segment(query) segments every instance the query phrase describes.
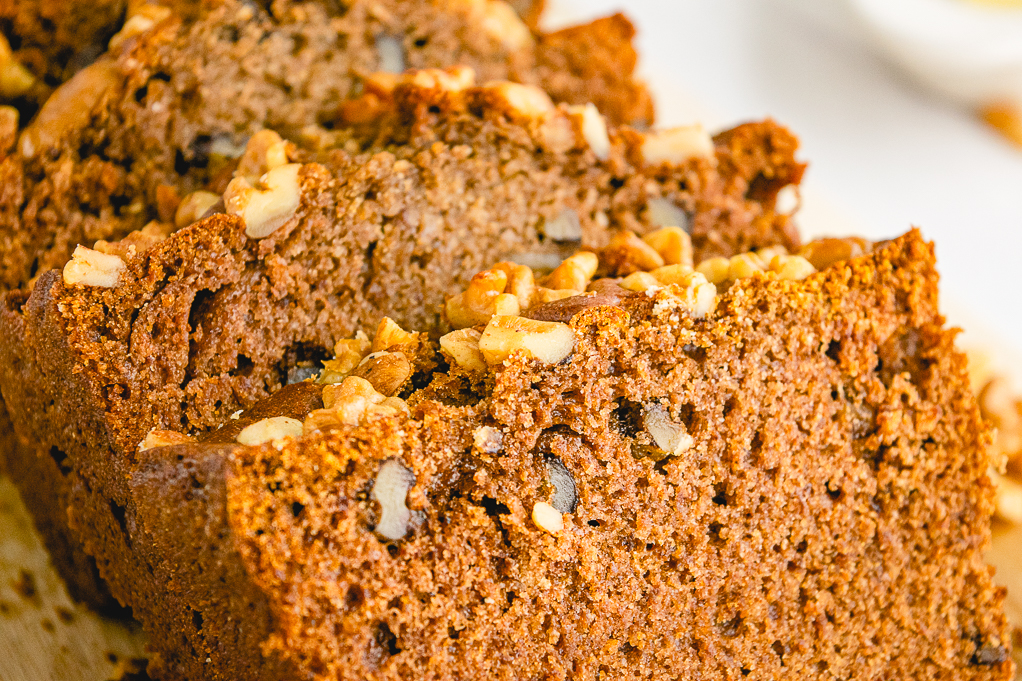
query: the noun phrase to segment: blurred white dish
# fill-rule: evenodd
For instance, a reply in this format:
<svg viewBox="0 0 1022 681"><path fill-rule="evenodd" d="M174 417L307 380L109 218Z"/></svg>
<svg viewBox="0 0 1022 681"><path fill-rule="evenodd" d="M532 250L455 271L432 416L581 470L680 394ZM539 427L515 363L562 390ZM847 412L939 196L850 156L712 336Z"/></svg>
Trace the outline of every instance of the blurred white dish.
<svg viewBox="0 0 1022 681"><path fill-rule="evenodd" d="M851 12L886 54L916 79L942 95L971 106L1003 101L1022 103L1022 9L960 0L844 0Z"/></svg>

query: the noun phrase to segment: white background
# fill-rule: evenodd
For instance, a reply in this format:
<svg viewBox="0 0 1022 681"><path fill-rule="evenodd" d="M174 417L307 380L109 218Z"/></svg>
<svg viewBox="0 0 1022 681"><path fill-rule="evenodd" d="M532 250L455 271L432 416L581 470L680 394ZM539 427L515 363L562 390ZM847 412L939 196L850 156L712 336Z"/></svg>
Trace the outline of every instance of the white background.
<svg viewBox="0 0 1022 681"><path fill-rule="evenodd" d="M802 138L802 158L811 164L803 185L806 202L800 223L804 233L861 234L874 238L892 237L916 225L935 243L942 277L942 301L951 321L968 329L965 344L987 346L1022 370L1022 332L1022 150L1014 148L975 119L971 111L919 89L879 54L857 25L820 8L830 0L554 0L547 20L551 27L623 10L637 25L642 74L652 83L658 101L658 125L683 124L699 118L713 130L769 115L789 127Z"/></svg>

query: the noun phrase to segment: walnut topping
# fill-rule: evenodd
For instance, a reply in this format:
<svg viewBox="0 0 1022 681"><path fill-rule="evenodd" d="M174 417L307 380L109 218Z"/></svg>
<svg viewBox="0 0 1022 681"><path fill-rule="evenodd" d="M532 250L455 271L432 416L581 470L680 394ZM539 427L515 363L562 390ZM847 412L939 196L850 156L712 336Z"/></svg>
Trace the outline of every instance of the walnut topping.
<svg viewBox="0 0 1022 681"><path fill-rule="evenodd" d="M702 273L694 272L684 265L669 265L657 269L652 272L638 272L628 276L621 283L621 287L634 291L645 291L650 293L669 286L670 300L663 300L658 303L658 309L665 307L680 307L688 311L696 318L701 318L714 309L716 302L716 286L708 281Z"/></svg>
<svg viewBox="0 0 1022 681"><path fill-rule="evenodd" d="M776 255L771 261L770 266L770 270L777 273L780 279L793 280L801 280L818 271L808 260L801 256Z"/></svg>
<svg viewBox="0 0 1022 681"><path fill-rule="evenodd" d="M493 268L475 274L464 292L447 299L445 309L448 320L455 329L459 329L486 323L493 316L496 298L504 292L508 279L507 273L501 269Z"/></svg>
<svg viewBox="0 0 1022 681"><path fill-rule="evenodd" d="M544 283L551 289L560 290L570 290L580 292L584 291L598 268L599 260L596 254L588 251L580 251L566 259L547 277Z"/></svg>
<svg viewBox="0 0 1022 681"><path fill-rule="evenodd" d="M423 89L437 89L452 93L461 92L473 86L475 81L475 73L472 68L465 66L456 66L445 69L423 69L417 70L401 78L400 82L407 83Z"/></svg>
<svg viewBox="0 0 1022 681"><path fill-rule="evenodd" d="M668 413L661 405L654 403L646 407L643 411L643 424L658 447L669 454L678 455L683 453L693 446L694 440L683 424L673 421Z"/></svg>
<svg viewBox="0 0 1022 681"><path fill-rule="evenodd" d="M676 226L667 226L643 236L643 241L651 246L661 257L666 265L682 265L693 268L693 251L690 235L680 227Z"/></svg>
<svg viewBox="0 0 1022 681"><path fill-rule="evenodd" d="M384 317L378 326L372 345L372 352L390 351L401 351L407 354L419 344L419 333L407 332L389 317Z"/></svg>
<svg viewBox="0 0 1022 681"><path fill-rule="evenodd" d="M25 158L31 158L41 151L56 146L67 134L85 128L91 121L93 110L101 101L106 93L121 82L122 76L115 64L107 59L100 59L82 70L54 91L26 129L22 133L18 147Z"/></svg>
<svg viewBox="0 0 1022 681"><path fill-rule="evenodd" d="M543 233L546 237L555 241L570 242L574 242L581 241L583 235L579 218L577 212L569 208L566 208L555 217L545 221L541 229Z"/></svg>
<svg viewBox="0 0 1022 681"><path fill-rule="evenodd" d="M288 162L286 142L274 131L264 129L254 134L248 141L234 177L243 177L251 184L256 184L262 176L271 170L286 165Z"/></svg>
<svg viewBox="0 0 1022 681"><path fill-rule="evenodd" d="M193 437L174 431L153 428L147 435L143 441L139 444L139 451L141 452L161 447L190 443L195 441Z"/></svg>
<svg viewBox="0 0 1022 681"><path fill-rule="evenodd" d="M377 391L369 381L364 378L350 375L339 384L331 384L324 387L323 397L324 408L311 412L305 420L304 429L306 433L326 427L336 425L356 426L371 418L379 416L390 416L410 412L405 401L397 397L388 397Z"/></svg>
<svg viewBox="0 0 1022 681"><path fill-rule="evenodd" d="M609 244L600 252L600 259L607 270L615 276L623 276L638 271L649 271L660 267L665 264L663 257L651 246L631 231L620 231L613 236Z"/></svg>
<svg viewBox="0 0 1022 681"><path fill-rule="evenodd" d="M197 221L220 201L221 197L211 192L199 190L189 194L180 202L174 215L174 222L176 227L183 228Z"/></svg>
<svg viewBox="0 0 1022 681"><path fill-rule="evenodd" d="M473 431L473 437L474 447L480 451L487 454L495 454L500 452L503 447L503 434L498 430L490 426L481 426Z"/></svg>
<svg viewBox="0 0 1022 681"><path fill-rule="evenodd" d="M360 364L371 348L370 342L364 332L359 331L353 339L343 339L337 342L334 347L334 359L323 361L324 370L320 373L317 383L326 384L340 383Z"/></svg>
<svg viewBox="0 0 1022 681"><path fill-rule="evenodd" d="M563 518L561 512L548 503L544 502L537 502L534 506L532 513L532 518L537 527L553 535L558 535L563 531L564 527Z"/></svg>
<svg viewBox="0 0 1022 681"><path fill-rule="evenodd" d="M532 44L533 40L532 33L511 6L502 0L458 0L456 4L460 4L471 10L475 14L475 19L482 31L503 45L507 50L518 50L524 48Z"/></svg>
<svg viewBox="0 0 1022 681"><path fill-rule="evenodd" d="M236 437L236 441L242 445L253 446L284 439L297 437L303 434L303 423L290 417L280 416L276 417L266 418L251 424L242 430Z"/></svg>
<svg viewBox="0 0 1022 681"><path fill-rule="evenodd" d="M300 164L287 164L272 169L260 178L258 185L254 187L242 176L232 179L223 197L228 214L241 216L246 223L246 235L257 240L267 237L288 221L295 213L300 203L301 189L299 178Z"/></svg>
<svg viewBox="0 0 1022 681"><path fill-rule="evenodd" d="M397 459L388 459L381 466L377 474L371 494L372 498L380 504L380 516L374 530L379 536L390 541L396 541L406 535L411 518L411 513L406 504L407 493L415 484L414 474Z"/></svg>
<svg viewBox="0 0 1022 681"><path fill-rule="evenodd" d="M856 237L848 238L822 238L813 241L803 247L800 254L818 270L822 270L839 261L843 261L869 253L872 249L872 244L868 240Z"/></svg>
<svg viewBox="0 0 1022 681"><path fill-rule="evenodd" d="M412 366L405 354L401 352L389 352L384 351L370 354L353 370L352 375L366 379L379 393L387 397L396 395L412 374Z"/></svg>
<svg viewBox="0 0 1022 681"><path fill-rule="evenodd" d="M482 353L479 348L479 342L482 332L471 328L465 328L447 334L441 337L439 342L442 350L459 366L467 371L480 372L485 371L487 367Z"/></svg>
<svg viewBox="0 0 1022 681"><path fill-rule="evenodd" d="M160 22L170 17L172 13L171 8L153 4L147 4L129 3L129 15L122 28L109 40L108 47L111 51L116 51L129 39L147 32Z"/></svg>
<svg viewBox="0 0 1022 681"><path fill-rule="evenodd" d="M494 266L494 269L498 269L504 272L508 278L505 290L516 298L520 309L526 309L532 305L536 289L534 275L531 268L511 262L501 262ZM507 313L498 312L502 315Z"/></svg>
<svg viewBox="0 0 1022 681"><path fill-rule="evenodd" d="M663 163L681 164L694 157L714 158L714 147L712 139L700 124L688 126L678 127L645 133L641 151L642 156L647 164L656 165Z"/></svg>
<svg viewBox="0 0 1022 681"><path fill-rule="evenodd" d="M0 32L0 97L10 100L25 94L36 84L36 80L32 73L21 64L15 57L5 36Z"/></svg>
<svg viewBox="0 0 1022 681"><path fill-rule="evenodd" d="M583 106L568 106L569 113L578 118L583 137L598 160L605 161L610 157L611 145L605 120L596 107L591 102Z"/></svg>
<svg viewBox="0 0 1022 681"><path fill-rule="evenodd" d="M696 270L704 275L709 282L716 284L727 284L745 278L751 277L757 273L769 271L775 273L779 279L796 280L803 279L817 270L805 257L788 255L782 247L774 246L757 251L739 254L729 258L710 258L700 263Z"/></svg>
<svg viewBox="0 0 1022 681"><path fill-rule="evenodd" d="M80 285L107 288L116 287L125 268L125 263L121 258L115 255L106 254L78 245L75 250L71 261L66 264L63 270L63 280L66 285Z"/></svg>
<svg viewBox="0 0 1022 681"><path fill-rule="evenodd" d="M494 103L502 103L506 112L512 115L528 119L538 119L555 110L555 106L549 96L542 90L534 86L526 85L504 81L495 81L484 84L480 89L482 94L494 96Z"/></svg>
<svg viewBox="0 0 1022 681"><path fill-rule="evenodd" d="M575 337L574 332L567 324L555 322L544 322L516 316L495 316L488 323L480 338L479 347L485 360L491 365L501 364L513 353L520 350L544 363L551 364L559 362L569 356L574 348Z"/></svg>

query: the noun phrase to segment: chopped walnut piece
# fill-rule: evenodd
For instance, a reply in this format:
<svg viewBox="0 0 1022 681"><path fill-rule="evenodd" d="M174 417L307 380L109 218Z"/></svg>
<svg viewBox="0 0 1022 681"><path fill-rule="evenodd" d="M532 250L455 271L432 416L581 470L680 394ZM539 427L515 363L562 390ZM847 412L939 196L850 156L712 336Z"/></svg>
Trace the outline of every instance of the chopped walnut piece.
<svg viewBox="0 0 1022 681"><path fill-rule="evenodd" d="M394 396L408 380L412 373L412 366L405 353L382 351L368 355L353 371L351 375L363 378L369 382L377 392L387 397Z"/></svg>
<svg viewBox="0 0 1022 681"><path fill-rule="evenodd" d="M652 274L648 272L634 272L621 280L621 286L626 289L631 291L642 292L661 286L661 282Z"/></svg>
<svg viewBox="0 0 1022 681"><path fill-rule="evenodd" d="M174 215L174 223L176 227L182 228L194 223L221 200L220 196L211 192L200 190L189 194L182 199Z"/></svg>
<svg viewBox="0 0 1022 681"><path fill-rule="evenodd" d="M480 94L491 97L493 103L501 106L505 112L513 116L528 119L538 119L555 110L555 106L547 93L534 86L504 81L492 81L481 86Z"/></svg>
<svg viewBox="0 0 1022 681"><path fill-rule="evenodd" d="M562 513L548 503L544 502L537 502L534 506L532 513L532 518L537 527L553 535L559 535L565 528Z"/></svg>
<svg viewBox="0 0 1022 681"><path fill-rule="evenodd" d="M349 425L358 425L369 405L382 403L386 397L378 392L369 381L361 377L349 376L341 384L333 384L325 386L323 390L323 396L324 408L337 410L339 422Z"/></svg>
<svg viewBox="0 0 1022 681"><path fill-rule="evenodd" d="M547 287L557 290L571 290L581 292L585 290L599 265L599 259L595 253L584 251L580 251L566 259L548 275L544 282Z"/></svg>
<svg viewBox="0 0 1022 681"><path fill-rule="evenodd" d="M610 157L611 145L605 120L596 107L591 102L583 106L568 106L569 113L578 118L583 138L599 161L605 161Z"/></svg>
<svg viewBox="0 0 1022 681"><path fill-rule="evenodd" d="M843 261L869 253L872 249L872 244L868 240L856 237L848 238L823 238L815 240L805 245L801 250L799 254L807 260L818 270L823 270L837 262Z"/></svg>
<svg viewBox="0 0 1022 681"><path fill-rule="evenodd" d="M482 372L486 370L487 366L482 353L479 348L480 331L470 328L465 328L447 334L441 337L439 343L441 348L457 365L466 370Z"/></svg>
<svg viewBox="0 0 1022 681"><path fill-rule="evenodd" d="M72 260L67 263L63 270L63 280L66 285L80 285L105 288L115 288L126 265L121 258L115 255L106 254L78 245L73 253Z"/></svg>
<svg viewBox="0 0 1022 681"><path fill-rule="evenodd" d="M643 424L659 448L671 455L678 455L683 453L693 446L694 440L684 425L671 419L669 413L659 404L654 403L646 407L643 411Z"/></svg>
<svg viewBox="0 0 1022 681"><path fill-rule="evenodd" d="M395 321L388 317L384 317L378 326L372 344L372 353L390 350L406 352L414 352L414 348L418 345L420 333L404 331Z"/></svg>
<svg viewBox="0 0 1022 681"><path fill-rule="evenodd" d="M463 66L455 66L444 69L431 68L427 69L419 69L411 72L400 78L400 82L407 83L424 89L439 90L455 93L461 92L473 86L475 82L475 72L471 67Z"/></svg>
<svg viewBox="0 0 1022 681"><path fill-rule="evenodd" d="M711 137L700 124L688 126L678 127L645 133L641 149L642 157L647 164L656 165L663 163L681 164L694 157L714 158L714 145Z"/></svg>
<svg viewBox="0 0 1022 681"><path fill-rule="evenodd" d="M730 259L722 257L713 257L700 262L696 270L704 275L708 281L715 284L719 284L727 281L730 270Z"/></svg>
<svg viewBox="0 0 1022 681"><path fill-rule="evenodd" d="M706 281L705 277L699 273L695 273L691 267L685 265L676 264L672 265L666 265L656 269L648 273L661 285L678 284L686 287L690 282L693 274L698 274L702 281Z"/></svg>
<svg viewBox="0 0 1022 681"><path fill-rule="evenodd" d="M445 311L448 320L455 329L459 329L484 324L493 316L496 298L504 292L508 279L507 273L501 269L493 268L474 275L465 291L446 300Z"/></svg>
<svg viewBox="0 0 1022 681"><path fill-rule="evenodd" d="M265 238L287 222L295 213L300 203L301 193L301 186L299 178L300 164L287 164L272 169L260 178L258 186L254 187L244 177L238 176L230 182L224 195L224 200L227 213L240 216L244 219L246 226L246 235L255 239Z"/></svg>
<svg viewBox="0 0 1022 681"><path fill-rule="evenodd" d="M153 4L129 3L129 10L127 19L120 30L110 38L108 45L109 50L116 51L128 40L147 32L160 22L170 17L172 13L171 8Z"/></svg>
<svg viewBox="0 0 1022 681"><path fill-rule="evenodd" d="M251 184L256 184L262 176L271 170L288 164L286 142L275 131L263 129L254 134L248 141L235 174L236 177L243 177Z"/></svg>
<svg viewBox="0 0 1022 681"><path fill-rule="evenodd" d="M661 257L666 265L682 265L693 268L693 251L690 235L679 226L666 226L644 236L643 241L650 245Z"/></svg>
<svg viewBox="0 0 1022 681"><path fill-rule="evenodd" d="M174 431L153 428L146 436L139 446L139 451L141 452L156 448L190 443L196 441L193 437Z"/></svg>
<svg viewBox="0 0 1022 681"><path fill-rule="evenodd" d="M502 432L491 426L481 426L473 431L473 439L474 447L480 451L487 454L495 454L500 452L503 448L503 437Z"/></svg>
<svg viewBox="0 0 1022 681"><path fill-rule="evenodd" d="M551 289L544 287L537 287L536 294L533 300L533 306L543 304L554 302L579 295L580 291L572 289Z"/></svg>
<svg viewBox="0 0 1022 681"><path fill-rule="evenodd" d="M688 232L690 224L690 218L687 213L680 208L672 200L662 197L654 197L647 200L645 219L649 224L660 227L678 227Z"/></svg>
<svg viewBox="0 0 1022 681"><path fill-rule="evenodd" d="M569 356L574 348L575 337L574 332L567 324L555 322L544 322L516 316L495 316L489 321L480 338L479 348L488 364L493 365L502 363L514 352L523 351L528 355L548 364L557 363Z"/></svg>
<svg viewBox="0 0 1022 681"><path fill-rule="evenodd" d="M406 504L407 493L415 484L414 474L397 459L388 459L381 465L374 482L371 494L372 498L380 504L381 513L374 530L379 536L390 541L396 541L406 535L411 518L411 513Z"/></svg>
<svg viewBox="0 0 1022 681"><path fill-rule="evenodd" d="M16 59L5 36L0 32L0 97L8 100L16 98L27 93L36 83L36 77Z"/></svg>
<svg viewBox="0 0 1022 681"><path fill-rule="evenodd" d="M334 359L323 362L324 368L320 374L317 382L321 384L328 384L339 383L353 371L370 351L371 345L364 332L358 331L354 339L343 339L337 342L334 347Z"/></svg>
<svg viewBox="0 0 1022 681"><path fill-rule="evenodd" d="M508 278L505 290L516 298L520 309L526 309L531 306L536 290L534 275L531 268L511 262L500 262L492 268L504 271Z"/></svg>
<svg viewBox="0 0 1022 681"><path fill-rule="evenodd" d="M609 244L600 252L600 260L608 271L615 276L624 276L637 271L649 271L661 267L665 264L664 259L654 248L630 231L620 231L613 236Z"/></svg>
<svg viewBox="0 0 1022 681"><path fill-rule="evenodd" d="M759 257L754 253L745 253L734 256L730 259L728 277L731 280L737 280L752 277L756 272L765 271L765 265Z"/></svg>
<svg viewBox="0 0 1022 681"><path fill-rule="evenodd" d="M251 424L243 429L236 437L236 441L242 445L253 446L282 439L299 437L303 432L303 426L302 422L290 417L280 416L266 418Z"/></svg>
<svg viewBox="0 0 1022 681"><path fill-rule="evenodd" d="M777 273L780 279L791 280L801 280L816 272L816 268L805 258L801 256L775 255L770 262L770 270Z"/></svg>

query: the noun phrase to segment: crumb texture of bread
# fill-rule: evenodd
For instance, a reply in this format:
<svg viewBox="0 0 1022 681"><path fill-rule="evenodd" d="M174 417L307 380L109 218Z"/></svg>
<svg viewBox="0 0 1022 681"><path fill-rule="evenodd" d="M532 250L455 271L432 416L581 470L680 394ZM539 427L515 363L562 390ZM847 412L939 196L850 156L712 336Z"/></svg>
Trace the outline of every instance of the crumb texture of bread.
<svg viewBox="0 0 1022 681"><path fill-rule="evenodd" d="M525 678L900 678L1011 679L1013 668L1000 591L983 560L993 506L987 431L969 387L966 363L939 315L933 248L913 232L867 253L794 278L761 270L724 283L713 307L698 318L675 283L632 291L594 282L595 306L559 300L576 339L570 356L553 365L520 351L482 370L441 364L399 392L408 407L251 448L229 443L232 433L262 417L314 415L337 399L315 384L290 385L194 443L127 452L115 410L135 386L109 385L83 334L0 357L6 385L29 369L36 389L63 371L65 395L33 422L15 407L17 427L74 451L74 523L118 597L131 605L160 646L159 674L166 678ZM40 280L44 288L4 312L5 334L17 323L42 331L90 297L58 292L59 282ZM375 532L382 515L375 485L384 465L408 482L404 535L388 525L388 539ZM229 250L227 237L196 270L213 272ZM234 626L244 612L258 613L246 628ZM153 341L137 336L141 352L152 354ZM391 331L390 342L413 342Z"/></svg>

